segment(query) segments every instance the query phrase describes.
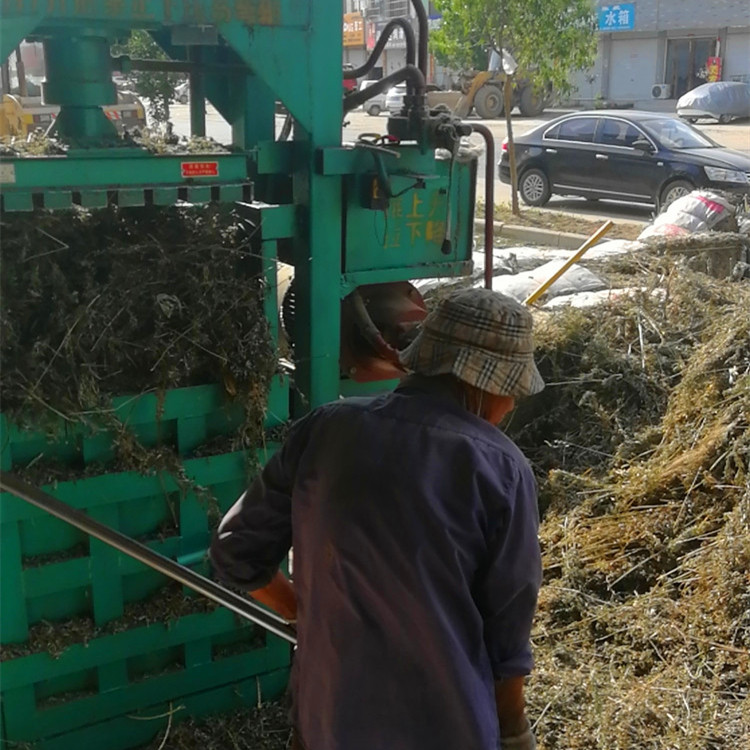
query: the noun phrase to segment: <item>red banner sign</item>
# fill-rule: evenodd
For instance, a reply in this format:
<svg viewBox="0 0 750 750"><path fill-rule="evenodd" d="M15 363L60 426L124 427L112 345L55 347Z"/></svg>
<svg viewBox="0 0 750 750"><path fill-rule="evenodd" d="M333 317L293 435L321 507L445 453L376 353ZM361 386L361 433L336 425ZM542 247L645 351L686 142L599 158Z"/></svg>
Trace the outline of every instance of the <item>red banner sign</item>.
<svg viewBox="0 0 750 750"><path fill-rule="evenodd" d="M218 162L213 161L211 162L181 162L181 176L184 178L207 177L218 177L219 173Z"/></svg>

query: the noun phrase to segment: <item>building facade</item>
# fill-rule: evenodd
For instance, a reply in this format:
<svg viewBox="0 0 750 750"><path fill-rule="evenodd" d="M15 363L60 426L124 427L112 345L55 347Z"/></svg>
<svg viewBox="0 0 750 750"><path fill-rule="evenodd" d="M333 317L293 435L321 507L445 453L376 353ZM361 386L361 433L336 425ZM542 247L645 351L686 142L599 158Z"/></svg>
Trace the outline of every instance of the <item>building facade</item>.
<svg viewBox="0 0 750 750"><path fill-rule="evenodd" d="M366 27L364 15L367 0L344 0L343 7L343 64L349 64L355 67L361 66L366 60L367 55L366 40Z"/></svg>
<svg viewBox="0 0 750 750"><path fill-rule="evenodd" d="M628 3L599 2L597 7L599 35L597 60L593 68L574 77L575 90L572 97L575 104L589 105L599 102L640 105L655 99L676 99L689 90L709 80L738 80L750 82L750 2L746 0L634 0Z"/></svg>
<svg viewBox="0 0 750 750"><path fill-rule="evenodd" d="M343 0L344 46L344 63L358 66L362 64L372 51L384 28L391 19L398 18L408 19L418 38L418 25L416 13L411 0ZM406 63L406 43L403 32L398 26L390 36L383 52L375 68L368 74L369 78L379 78L402 69ZM437 13L427 0L422 0L429 15L431 26L436 23ZM431 71L435 64L431 59Z"/></svg>

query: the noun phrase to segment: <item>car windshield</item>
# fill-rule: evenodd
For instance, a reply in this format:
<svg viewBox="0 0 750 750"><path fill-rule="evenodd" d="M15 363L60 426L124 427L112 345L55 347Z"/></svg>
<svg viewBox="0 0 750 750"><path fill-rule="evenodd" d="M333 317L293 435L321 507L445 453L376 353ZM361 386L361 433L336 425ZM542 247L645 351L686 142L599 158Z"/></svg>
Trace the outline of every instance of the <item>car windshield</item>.
<svg viewBox="0 0 750 750"><path fill-rule="evenodd" d="M655 118L642 121L641 126L664 147L671 149L715 148L717 144L685 122L675 118Z"/></svg>

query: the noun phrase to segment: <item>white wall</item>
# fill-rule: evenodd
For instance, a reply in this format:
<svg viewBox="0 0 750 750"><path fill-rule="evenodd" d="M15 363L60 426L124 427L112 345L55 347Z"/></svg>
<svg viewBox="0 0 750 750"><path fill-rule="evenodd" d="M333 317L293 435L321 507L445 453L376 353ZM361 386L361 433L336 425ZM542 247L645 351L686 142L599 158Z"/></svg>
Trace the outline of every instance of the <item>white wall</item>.
<svg viewBox="0 0 750 750"><path fill-rule="evenodd" d="M750 32L738 33L731 33L731 31L727 34L726 47L722 54L724 58L723 63L724 66L722 80L731 80L743 77L745 81L750 82Z"/></svg>
<svg viewBox="0 0 750 750"><path fill-rule="evenodd" d="M651 90L655 80L655 72L661 68L657 64L657 38L643 39L616 39L612 41L611 57L609 67L609 81L608 98L617 101L634 101L651 99Z"/></svg>

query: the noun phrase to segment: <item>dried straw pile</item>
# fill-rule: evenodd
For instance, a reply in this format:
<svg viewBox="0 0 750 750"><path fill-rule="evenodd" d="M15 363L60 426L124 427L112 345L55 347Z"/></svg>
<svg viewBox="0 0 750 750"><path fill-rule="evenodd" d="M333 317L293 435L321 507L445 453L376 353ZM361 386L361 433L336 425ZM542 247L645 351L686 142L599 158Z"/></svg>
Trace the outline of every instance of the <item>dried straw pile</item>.
<svg viewBox="0 0 750 750"><path fill-rule="evenodd" d="M717 281L686 269L661 265L651 276L651 289L640 297L595 310L559 312L538 321L539 360L549 389L517 413L509 429L534 464L540 479L544 516L541 530L545 575L533 639L537 665L527 687L531 715L544 750L637 750L649 748L685 750L744 747L750 735L750 338L750 285Z"/></svg>

